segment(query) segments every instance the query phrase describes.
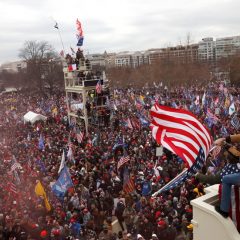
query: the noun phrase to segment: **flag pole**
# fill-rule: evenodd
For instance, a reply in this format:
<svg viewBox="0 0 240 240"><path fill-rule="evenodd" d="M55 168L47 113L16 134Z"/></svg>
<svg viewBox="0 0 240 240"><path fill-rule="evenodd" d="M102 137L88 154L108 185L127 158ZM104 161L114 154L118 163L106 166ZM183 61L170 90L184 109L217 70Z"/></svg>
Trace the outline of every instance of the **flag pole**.
<svg viewBox="0 0 240 240"><path fill-rule="evenodd" d="M57 21L55 21L53 17L51 17L52 19L55 23L54 28L56 28L58 31L58 33L62 47L64 53L65 55L65 48L63 43L62 38L58 25Z"/></svg>
<svg viewBox="0 0 240 240"><path fill-rule="evenodd" d="M57 28L59 36L62 46L62 47L65 55L65 50L62 39L61 34L59 28Z"/></svg>
<svg viewBox="0 0 240 240"><path fill-rule="evenodd" d="M172 184L175 180L177 178L183 174L189 169L185 168L182 172L169 182L160 189L153 194L152 193L152 197L156 197L162 190Z"/></svg>

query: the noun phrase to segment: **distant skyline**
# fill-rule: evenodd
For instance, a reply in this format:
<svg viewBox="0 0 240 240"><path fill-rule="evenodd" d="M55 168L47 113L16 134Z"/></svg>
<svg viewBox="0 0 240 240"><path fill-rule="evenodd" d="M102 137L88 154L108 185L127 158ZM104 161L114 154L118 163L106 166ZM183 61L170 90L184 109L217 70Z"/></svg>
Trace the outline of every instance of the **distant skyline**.
<svg viewBox="0 0 240 240"><path fill-rule="evenodd" d="M240 13L239 15L240 4L240 0L170 0L166 1L160 0L123 0L119 1L113 0L74 0L70 1L44 0L39 1L29 0L0 0L0 64L7 62L18 60L19 49L21 48L26 40L48 41L54 47L57 52L61 51L61 43L57 31L54 27L54 18L58 23L66 50L70 52L70 46L76 49L76 25L75 23L77 18L81 21L84 34L84 44L82 48L85 52L93 53L114 52L144 50L152 48L158 48L177 45L186 43L187 34L190 33L192 43L196 43L205 37L212 37L216 38L240 35L239 25L240 21Z"/></svg>

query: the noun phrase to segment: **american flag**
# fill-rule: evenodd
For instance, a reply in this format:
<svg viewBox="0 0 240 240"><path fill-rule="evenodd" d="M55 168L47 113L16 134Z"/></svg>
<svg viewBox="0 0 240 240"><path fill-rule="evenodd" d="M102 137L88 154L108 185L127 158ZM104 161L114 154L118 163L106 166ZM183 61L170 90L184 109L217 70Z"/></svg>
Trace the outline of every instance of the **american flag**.
<svg viewBox="0 0 240 240"><path fill-rule="evenodd" d="M76 133L76 137L79 144L81 144L83 140L84 136L84 133L79 131L79 132Z"/></svg>
<svg viewBox="0 0 240 240"><path fill-rule="evenodd" d="M15 171L17 169L21 168L21 165L17 162L13 163L13 165L11 167L11 171Z"/></svg>
<svg viewBox="0 0 240 240"><path fill-rule="evenodd" d="M9 182L8 184L8 188L7 186L9 192L11 192L15 194L17 194L18 193L17 188L15 184L11 182Z"/></svg>
<svg viewBox="0 0 240 240"><path fill-rule="evenodd" d="M134 191L135 189L134 179L130 177L129 173L128 168L126 168L124 169L123 178L123 191L126 193L130 193Z"/></svg>
<svg viewBox="0 0 240 240"><path fill-rule="evenodd" d="M136 118L132 118L131 120L133 128L140 129L141 127L139 120Z"/></svg>
<svg viewBox="0 0 240 240"><path fill-rule="evenodd" d="M83 37L83 32L81 24L81 23L77 18L76 22L77 34L81 37Z"/></svg>
<svg viewBox="0 0 240 240"><path fill-rule="evenodd" d="M121 157L117 165L117 169L118 169L122 166L131 159L130 158L129 156L124 156L122 157Z"/></svg>
<svg viewBox="0 0 240 240"><path fill-rule="evenodd" d="M193 114L186 110L182 109L176 109L165 106L162 106L156 103L152 108L150 113L152 118L151 128L153 137L158 143L183 159L189 169L193 164L194 164L202 147L204 154L204 158L206 159L210 148L212 144L212 139L208 131L198 120Z"/></svg>
<svg viewBox="0 0 240 240"><path fill-rule="evenodd" d="M218 119L213 113L211 113L210 109L207 109L207 114L206 115L208 119L209 119L215 124L219 121L219 117Z"/></svg>
<svg viewBox="0 0 240 240"><path fill-rule="evenodd" d="M127 127L131 129L133 129L133 128L130 118L128 118L127 121Z"/></svg>
<svg viewBox="0 0 240 240"><path fill-rule="evenodd" d="M234 114L234 115L231 120L231 125L236 129L234 130L238 130L240 126L240 122L237 114Z"/></svg>
<svg viewBox="0 0 240 240"><path fill-rule="evenodd" d="M208 131L196 118L193 114L186 110L180 109L176 109L160 105L156 103L152 108L150 113L152 118L151 128L153 137L161 145L180 157L186 164L187 168L175 178L161 189L152 195L155 196L161 192L168 190L177 186L193 175L201 169L207 157L210 148L212 144L212 139Z"/></svg>
<svg viewBox="0 0 240 240"><path fill-rule="evenodd" d="M96 85L96 90L97 94L99 94L103 91L102 90L101 80L99 80Z"/></svg>
<svg viewBox="0 0 240 240"><path fill-rule="evenodd" d="M174 188L178 186L193 176L202 169L203 166L205 161L205 157L204 152L202 148L201 147L197 158L194 164L188 170L187 168L183 171L176 177L171 181L151 196L155 197L162 192L167 191Z"/></svg>

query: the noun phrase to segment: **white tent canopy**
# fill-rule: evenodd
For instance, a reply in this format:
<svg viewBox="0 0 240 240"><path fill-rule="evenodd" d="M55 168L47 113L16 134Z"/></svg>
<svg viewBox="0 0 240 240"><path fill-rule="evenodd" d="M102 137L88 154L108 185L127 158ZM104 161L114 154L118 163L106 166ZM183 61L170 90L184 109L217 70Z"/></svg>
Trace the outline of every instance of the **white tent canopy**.
<svg viewBox="0 0 240 240"><path fill-rule="evenodd" d="M37 121L41 120L46 121L47 117L40 114L35 113L31 111L29 111L29 112L25 114L23 118L24 118L24 123L29 122L33 123L32 124L36 122Z"/></svg>

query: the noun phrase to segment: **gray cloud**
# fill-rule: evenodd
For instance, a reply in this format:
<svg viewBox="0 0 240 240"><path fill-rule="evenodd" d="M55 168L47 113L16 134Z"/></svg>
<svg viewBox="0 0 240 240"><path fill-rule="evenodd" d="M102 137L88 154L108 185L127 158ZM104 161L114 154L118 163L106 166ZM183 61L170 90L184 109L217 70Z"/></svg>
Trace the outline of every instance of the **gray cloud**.
<svg viewBox="0 0 240 240"><path fill-rule="evenodd" d="M40 1L24 0L8 0L4 4L0 3L0 12L2 20L0 24L1 35L0 36L0 63L7 61L15 60L18 55L18 51L26 40L47 40L54 46L57 51L61 51L61 45L57 31L53 28L54 22L51 16L56 16L59 24L63 40L66 48L72 47L76 45L75 30L75 20L74 16L78 15L84 23L83 28L85 34L84 49L93 52L132 50L142 50L151 48L164 47L170 44L174 45L180 42L184 43L186 39L186 34L190 32L194 41L197 42L206 36L221 37L236 35L240 35L239 29L240 15L238 12L240 8L240 1L236 0L197 0L193 1L187 0L171 0L167 1L159 0L152 0L148 1L138 0L130 0L114 1L104 0L100 2L95 0L90 0L86 2L73 0L67 9L67 5L55 0L44 0Z"/></svg>

